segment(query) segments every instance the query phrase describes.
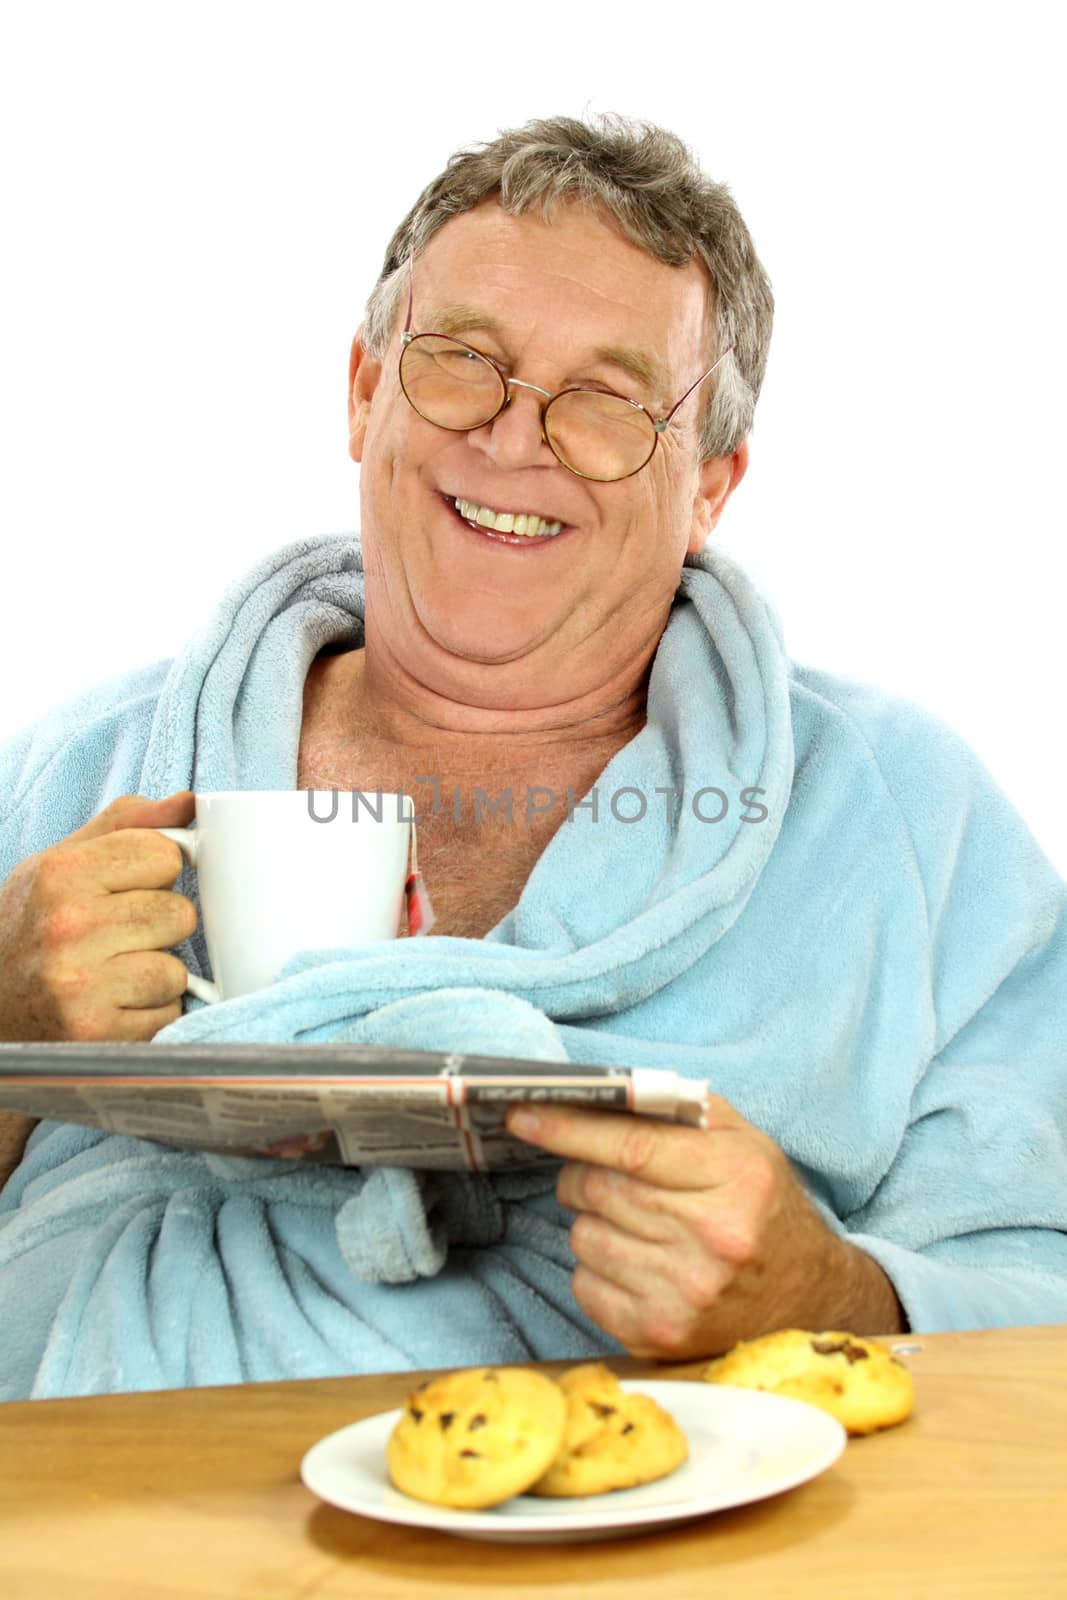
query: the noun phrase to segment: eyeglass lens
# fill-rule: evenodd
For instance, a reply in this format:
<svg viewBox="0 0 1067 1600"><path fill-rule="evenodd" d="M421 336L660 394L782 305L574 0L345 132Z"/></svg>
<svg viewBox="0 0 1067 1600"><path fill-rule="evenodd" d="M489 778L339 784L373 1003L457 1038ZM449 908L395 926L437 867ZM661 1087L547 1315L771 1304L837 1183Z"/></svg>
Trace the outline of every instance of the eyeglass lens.
<svg viewBox="0 0 1067 1600"><path fill-rule="evenodd" d="M620 397L590 390L572 390L554 398L545 409L545 432L558 458L581 475L601 481L613 481L634 474L649 458L655 446L656 433L646 413ZM401 384L409 401L423 418L441 427L464 432L485 424L499 412L508 392L505 381L491 362L446 336L428 334L416 337L403 349L400 365Z"/></svg>

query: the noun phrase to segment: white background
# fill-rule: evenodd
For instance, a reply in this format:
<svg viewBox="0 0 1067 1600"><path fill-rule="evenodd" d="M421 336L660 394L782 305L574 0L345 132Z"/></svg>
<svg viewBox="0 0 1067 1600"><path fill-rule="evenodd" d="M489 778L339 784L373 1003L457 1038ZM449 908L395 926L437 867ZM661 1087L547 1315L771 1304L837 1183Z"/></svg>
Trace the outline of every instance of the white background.
<svg viewBox="0 0 1067 1600"><path fill-rule="evenodd" d="M770 369L752 440L752 465L716 536L775 601L793 657L921 701L964 733L1067 874L1061 654L1065 347L1060 8L1052 3L840 5L700 4L378 5L323 3L7 3L0 29L0 132L4 153L0 318L0 530L0 737L85 684L175 652L225 584L271 548L307 535L356 525L358 473L346 456L347 349L394 226L454 149L540 114L615 111L664 123L694 147L707 171L731 185L775 286L778 310Z"/></svg>

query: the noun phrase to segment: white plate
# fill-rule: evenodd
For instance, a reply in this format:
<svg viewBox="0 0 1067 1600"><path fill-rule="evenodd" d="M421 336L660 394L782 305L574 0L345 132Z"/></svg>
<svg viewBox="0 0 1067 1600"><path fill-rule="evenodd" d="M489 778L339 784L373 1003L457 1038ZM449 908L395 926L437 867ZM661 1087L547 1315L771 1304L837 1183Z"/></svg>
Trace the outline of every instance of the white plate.
<svg viewBox="0 0 1067 1600"><path fill-rule="evenodd" d="M401 1414L400 1409L376 1415L332 1433L313 1446L302 1460L301 1473L305 1485L321 1498L342 1509L387 1522L434 1529L466 1537L511 1542L566 1542L620 1536L682 1521L777 1494L816 1476L836 1461L848 1442L843 1427L829 1415L804 1403L757 1391L699 1382L624 1380L623 1389L649 1395L678 1420L689 1442L689 1460L666 1478L637 1488L577 1499L518 1496L490 1510L474 1511L437 1507L408 1497L391 1486L386 1470L386 1442Z"/></svg>

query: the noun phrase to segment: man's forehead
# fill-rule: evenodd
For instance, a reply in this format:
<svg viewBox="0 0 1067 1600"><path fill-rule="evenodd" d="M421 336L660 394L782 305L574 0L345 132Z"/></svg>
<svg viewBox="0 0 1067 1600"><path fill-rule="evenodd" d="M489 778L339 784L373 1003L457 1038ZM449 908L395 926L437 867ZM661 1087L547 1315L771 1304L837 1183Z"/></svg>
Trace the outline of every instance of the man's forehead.
<svg viewBox="0 0 1067 1600"><path fill-rule="evenodd" d="M476 343L478 333L498 339L504 347L523 332L541 280L551 297L552 310L566 316L566 323L551 315L548 324L565 332L569 351L579 360L610 362L642 386L666 399L671 385L670 366L679 366L685 373L706 347L706 307L710 281L702 262L680 268L658 261L595 214L565 205L548 223L535 212L513 216L492 202L450 220L433 239L414 268L414 325L421 331L437 331ZM589 307L578 311L566 293L573 285ZM518 269L517 293L503 289L513 269Z"/></svg>

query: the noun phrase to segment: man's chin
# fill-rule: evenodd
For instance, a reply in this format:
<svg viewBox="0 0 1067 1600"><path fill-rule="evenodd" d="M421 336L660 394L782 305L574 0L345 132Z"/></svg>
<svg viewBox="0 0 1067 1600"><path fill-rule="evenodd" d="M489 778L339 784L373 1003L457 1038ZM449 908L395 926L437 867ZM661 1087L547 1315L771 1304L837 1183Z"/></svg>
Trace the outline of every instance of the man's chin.
<svg viewBox="0 0 1067 1600"><path fill-rule="evenodd" d="M501 630L457 629L452 622L439 628L425 628L430 647L445 657L458 668L467 665L473 668L518 666L540 649L541 639L528 633L520 636Z"/></svg>
<svg viewBox="0 0 1067 1600"><path fill-rule="evenodd" d="M454 593L439 602L426 602L413 594L415 628L407 631L408 648L413 646L427 668L437 677L455 676L460 681L470 681L472 675L492 669L503 679L535 681L553 671L553 662L561 669L568 653L562 644L554 651L552 647L553 627L542 619L502 614L499 605L487 608L482 597L474 594L457 610L457 597Z"/></svg>

